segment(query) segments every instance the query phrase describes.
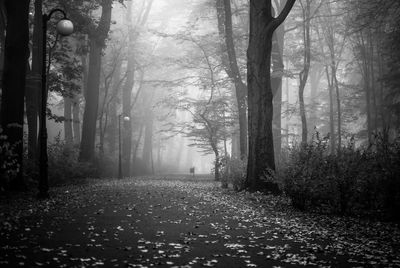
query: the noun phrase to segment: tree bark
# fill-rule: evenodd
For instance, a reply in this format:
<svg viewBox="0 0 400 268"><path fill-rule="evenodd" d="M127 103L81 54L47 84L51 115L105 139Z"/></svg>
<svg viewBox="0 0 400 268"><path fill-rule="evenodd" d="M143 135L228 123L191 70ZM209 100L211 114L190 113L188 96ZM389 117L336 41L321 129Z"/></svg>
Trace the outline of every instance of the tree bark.
<svg viewBox="0 0 400 268"><path fill-rule="evenodd" d="M239 130L237 130L236 127L232 135L231 143L231 154L232 158L240 158L240 143Z"/></svg>
<svg viewBox="0 0 400 268"><path fill-rule="evenodd" d="M220 175L219 166L220 166L219 162L220 162L218 149L216 149L216 146L213 146L213 150L215 155L214 169L214 179L217 181L221 180L220 179Z"/></svg>
<svg viewBox="0 0 400 268"><path fill-rule="evenodd" d="M80 149L80 155L79 157L80 161L88 161L90 162L94 160L95 152L95 148L96 128L98 108L100 75L101 66L102 50L105 46L105 42L110 28L112 5L112 0L102 0L102 12L99 24L95 30L89 35L90 43L89 66L88 76L85 108L83 119L82 134L82 139Z"/></svg>
<svg viewBox="0 0 400 268"><path fill-rule="evenodd" d="M28 44L29 40L29 28L28 21L30 0L22 0L18 1L8 0L5 3L5 9L7 13L7 20L5 46L2 96L1 101L1 126L8 141L11 145L15 146L14 151L16 155L16 163L18 166L17 174L11 178L11 188L18 190L22 190L26 188L23 178L23 135L24 113L24 98L26 75L26 70L29 54Z"/></svg>
<svg viewBox="0 0 400 268"><path fill-rule="evenodd" d="M74 144L79 144L81 140L81 135L80 112L80 105L79 96L77 95L75 95L72 102L72 108L73 122L72 127L73 125L73 138Z"/></svg>
<svg viewBox="0 0 400 268"><path fill-rule="evenodd" d="M335 60L333 60L332 65L332 73L333 81L335 86L336 96L337 116L337 131L338 149L338 153L342 152L341 151L342 144L341 133L341 109L340 94L339 85L337 77L336 69L337 69Z"/></svg>
<svg viewBox="0 0 400 268"><path fill-rule="evenodd" d="M247 65L248 99L249 147L247 174L245 185L249 190L268 190L274 192L278 191L277 185L265 183L262 179L265 173L269 170L275 170L272 126L273 108L273 95L271 85L271 73L270 75L271 61L272 38L275 30L284 20L293 6L296 0L288 0L284 8L277 18L272 18L272 4L270 0L266 1L250 0L250 32L249 45L247 53L248 61Z"/></svg>
<svg viewBox="0 0 400 268"><path fill-rule="evenodd" d="M282 80L284 68L283 61L284 32L284 24L282 23L277 29L274 34L273 38L272 49L272 70L271 85L273 93L273 129L274 145L275 161L279 161L281 152L281 145L282 141L281 134L282 124L281 120L282 98Z"/></svg>
<svg viewBox="0 0 400 268"><path fill-rule="evenodd" d="M4 62L5 40L6 22L7 24L7 22L5 6L4 1L5 0L1 0L0 3L0 80L0 88L2 88L2 81Z"/></svg>
<svg viewBox="0 0 400 268"><path fill-rule="evenodd" d="M368 28L368 35L369 51L368 55L369 55L368 59L369 65L368 63L369 68L371 89L371 93L372 103L374 123L373 130L377 133L379 128L379 124L378 119L379 121L378 113L376 93L376 85L375 74L375 70L374 65L375 67L374 56L375 52L372 33L370 28L369 30Z"/></svg>
<svg viewBox="0 0 400 268"><path fill-rule="evenodd" d="M234 44L233 35L232 22L232 18L231 5L230 0L224 0L225 28L225 39L227 50L229 62L229 70L228 74L230 74L235 86L236 92L235 90L239 116L239 130L240 154L242 160L247 156L248 151L247 130L247 120L246 115L247 107L246 103L247 87L243 80L238 66Z"/></svg>
<svg viewBox="0 0 400 268"><path fill-rule="evenodd" d="M139 129L139 134L134 146L132 158L132 166L134 169L135 165L135 162L137 158L137 153L141 140L143 132L144 127L143 124L140 124ZM133 175L136 174L138 173L133 173Z"/></svg>
<svg viewBox="0 0 400 268"><path fill-rule="evenodd" d="M361 66L364 85L365 97L366 101L367 129L367 133L368 143L372 145L372 136L373 128L371 112L371 101L370 76L368 60L367 46L365 41L363 32L359 32L359 43L361 51Z"/></svg>
<svg viewBox="0 0 400 268"><path fill-rule="evenodd" d="M118 126L117 123L118 119L117 110L117 104L119 88L121 84L121 69L122 61L120 60L115 64L117 64L113 75L112 88L112 94L113 98L110 102L109 115L110 121L107 133L107 141L110 155L114 155L116 148L117 130Z"/></svg>
<svg viewBox="0 0 400 268"><path fill-rule="evenodd" d="M330 86L335 88L336 96L337 123L337 153L340 154L341 152L342 141L341 140L341 109L340 96L339 83L337 77L337 64L336 57L337 57L335 49L335 35L331 20L325 30L328 47L329 49L330 59L331 79ZM332 14L330 3L327 3L327 11L329 16L333 15ZM333 88L330 91L330 101L333 101L332 97L333 93L332 94ZM333 125L331 125L331 130L333 130Z"/></svg>
<svg viewBox="0 0 400 268"><path fill-rule="evenodd" d="M129 53L130 55L128 60L127 73L127 78L123 90L122 94L123 114L131 118L131 101L132 91L134 84L134 62L133 53ZM123 128L123 135L122 145L123 143L122 152L122 164L123 174L130 175L131 152L132 136L132 120L126 121L124 119Z"/></svg>
<svg viewBox="0 0 400 268"><path fill-rule="evenodd" d="M327 65L325 68L328 83L329 99L329 107L330 111L329 115L330 119L330 143L331 149L330 147L331 154L334 154L335 153L336 143L336 138L334 124L334 108L333 89L333 81L332 77L329 73L329 69Z"/></svg>
<svg viewBox="0 0 400 268"><path fill-rule="evenodd" d="M37 159L38 143L38 121L40 102L41 78L41 74L43 58L42 49L43 44L42 43L42 0L35 0L34 7L35 11L34 20L34 25L32 45L32 68L28 78L28 82L25 95L26 99L26 109L28 129L28 159Z"/></svg>
<svg viewBox="0 0 400 268"><path fill-rule="evenodd" d="M145 171L147 174L151 173L152 168L151 165L151 156L153 148L153 113L151 109L148 109L146 118L145 119L145 131L143 151L143 160L145 167Z"/></svg>
<svg viewBox="0 0 400 268"><path fill-rule="evenodd" d="M64 137L67 148L71 148L73 144L73 139L72 120L72 101L70 97L66 96L65 98L64 96Z"/></svg>
<svg viewBox="0 0 400 268"><path fill-rule="evenodd" d="M320 64L313 64L312 68L310 70L310 100L311 98L310 108L311 112L309 114L309 118L308 122L309 132L314 132L314 128L316 127L318 118L317 112L317 108L318 104L316 100L317 98L317 94L320 81L320 80L322 76L323 72L321 72L321 68Z"/></svg>
<svg viewBox="0 0 400 268"><path fill-rule="evenodd" d="M128 2L127 11L127 21L129 34L128 43L128 60L126 74L127 72L127 78L124 85L122 95L122 109L124 116L131 117L131 113L132 103L131 105L132 92L134 84L135 63L134 52L134 45L135 39L131 19L132 21L132 2ZM122 149L122 166L123 174L128 175L130 174L131 153L132 137L132 120L127 121L123 120Z"/></svg>
<svg viewBox="0 0 400 268"><path fill-rule="evenodd" d="M304 96L304 92L307 81L310 68L311 54L311 45L310 26L310 22L311 18L310 13L310 0L306 0L306 5L303 9L303 39L304 45L303 64L303 68L299 75L299 81L300 79L299 88L299 94L300 114L302 126L302 143L307 143L308 135L307 120L305 107Z"/></svg>

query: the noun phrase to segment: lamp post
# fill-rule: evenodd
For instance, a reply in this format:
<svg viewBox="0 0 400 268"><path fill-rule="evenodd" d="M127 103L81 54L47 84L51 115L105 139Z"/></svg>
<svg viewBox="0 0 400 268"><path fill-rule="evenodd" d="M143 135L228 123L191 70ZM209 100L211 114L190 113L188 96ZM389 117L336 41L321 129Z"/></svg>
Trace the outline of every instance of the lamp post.
<svg viewBox="0 0 400 268"><path fill-rule="evenodd" d="M46 115L47 106L46 67L47 33L47 24L51 17L56 11L62 13L63 17L57 24L56 27L58 34L65 36L70 35L73 31L73 25L71 21L67 18L66 14L63 10L59 9L53 9L47 14L43 14L42 19L42 35L43 33L42 42L42 56L41 93L41 108L40 113L41 117L40 126L40 148L39 171L39 189L38 198L44 199L49 197L48 188L49 190L48 181L48 166L47 143L47 138Z"/></svg>
<svg viewBox="0 0 400 268"><path fill-rule="evenodd" d="M119 134L118 138L119 142L119 152L118 169L118 178L121 179L123 178L122 169L122 153L121 146L122 148L121 139L121 118L123 115L123 119L125 122L129 122L130 121L130 117L122 114L120 114L118 118L118 122Z"/></svg>

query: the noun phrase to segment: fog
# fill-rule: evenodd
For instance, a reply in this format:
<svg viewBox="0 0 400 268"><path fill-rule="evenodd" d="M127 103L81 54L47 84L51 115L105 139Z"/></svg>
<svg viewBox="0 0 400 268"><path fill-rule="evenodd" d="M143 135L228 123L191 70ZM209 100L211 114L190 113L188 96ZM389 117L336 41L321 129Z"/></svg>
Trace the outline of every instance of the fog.
<svg viewBox="0 0 400 268"><path fill-rule="evenodd" d="M196 173L212 174L215 158L239 157L239 134L238 113L234 78L230 77L228 71L224 29L219 28L215 1L141 0L113 2L111 25L101 57L99 92L95 142L95 152L98 158L110 164L108 174L115 174L120 142L125 175L181 173L188 173L190 167L196 167ZM388 136L395 137L396 130L390 126L390 120L397 118L386 99L390 87L380 78L385 75L386 69L375 66L370 71L375 72L370 83L377 90L365 89L365 72L360 66L369 62L363 59L370 56L376 63L380 57L381 65L387 61L385 44L378 42L374 48L367 48L374 43L377 25L360 26L355 19L364 11L345 10L354 5L351 0L345 3L334 2L327 4L322 1L310 0L297 2L285 22L277 29L276 35L279 49L272 52L272 76L281 80L274 98L274 137L276 161L279 162L280 152L305 140L328 136L333 149L339 141L340 146L353 140L357 146L362 146L372 139L372 134L387 131ZM59 139L79 149L86 103L97 101L85 98L91 65L90 56L87 52L91 41L85 33L85 25L80 25L74 35L62 38L55 46L50 71L59 78L68 79L60 66L63 60L57 53L65 53L74 59L74 66L79 70L72 79L78 89L70 94L67 83L59 90L55 87L51 91L49 101L51 112L54 116L48 120L50 142ZM237 64L241 81L246 84L249 17L247 1L235 0L232 4L233 37ZM101 18L102 10L100 6L90 9L89 15L95 25ZM76 7L67 7L71 12L71 20L83 14L74 14ZM281 9L285 1L274 1L274 9ZM212 138L208 132L210 124L215 127ZM282 60L283 70L275 63ZM121 117L127 116L130 120L126 123ZM77 118L72 116L72 111L77 106L75 113ZM118 120L122 120L121 127L118 127ZM363 52L362 46L369 50Z"/></svg>
<svg viewBox="0 0 400 268"><path fill-rule="evenodd" d="M400 0L53 0L0 0L0 265L6 267L28 266L69 267L284 267L288 266L351 267L399 267L400 261L400 64Z"/></svg>

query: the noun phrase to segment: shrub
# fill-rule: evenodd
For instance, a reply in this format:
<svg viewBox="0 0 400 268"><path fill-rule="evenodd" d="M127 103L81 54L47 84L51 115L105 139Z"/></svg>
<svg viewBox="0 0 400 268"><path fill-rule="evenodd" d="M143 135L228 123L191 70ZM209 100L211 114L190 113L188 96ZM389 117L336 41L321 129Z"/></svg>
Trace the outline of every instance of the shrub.
<svg viewBox="0 0 400 268"><path fill-rule="evenodd" d="M236 158L225 157L220 160L221 162L221 186L226 189L230 183L236 192L237 191L243 190L245 185L244 186L246 175L247 161Z"/></svg>
<svg viewBox="0 0 400 268"><path fill-rule="evenodd" d="M311 143L298 145L288 150L286 159L281 161L281 165L278 169L277 175L280 179L283 185L283 189L291 198L293 206L299 209L304 210L312 203L319 201L325 203L329 202L329 197L325 188L329 186L329 176L327 176L326 171L329 165L327 161L327 144L326 139L319 139Z"/></svg>
<svg viewBox="0 0 400 268"><path fill-rule="evenodd" d="M284 192L291 198L293 206L302 210L311 209L330 213L362 215L395 219L399 217L397 213L400 209L400 140L398 139L391 143L385 142L377 135L374 145L367 148L355 148L353 140L332 156L328 147L328 138L320 139L318 135L316 139L307 144L299 145L289 149L276 174L277 178L281 181Z"/></svg>
<svg viewBox="0 0 400 268"><path fill-rule="evenodd" d="M9 178L16 176L20 169L20 167L17 161L17 156L14 149L16 145L10 144L7 140L7 136L3 134L2 128L0 126L0 191L4 191L8 188L9 184Z"/></svg>
<svg viewBox="0 0 400 268"><path fill-rule="evenodd" d="M98 173L96 169L92 164L79 162L78 160L79 152L79 148L72 146L70 147L65 145L65 143L58 135L54 140L54 142L48 145L48 160L49 184L51 185L66 184L70 183L72 179L79 179L87 177L97 177Z"/></svg>
<svg viewBox="0 0 400 268"><path fill-rule="evenodd" d="M48 144L48 180L50 186L61 185L75 183L82 178L93 177L98 177L99 175L97 168L93 165L88 163L83 163L78 161L79 149L75 146L66 146L65 142L58 135L53 142ZM24 175L27 181L37 183L39 176L39 168L37 160L30 160L25 157L24 162Z"/></svg>

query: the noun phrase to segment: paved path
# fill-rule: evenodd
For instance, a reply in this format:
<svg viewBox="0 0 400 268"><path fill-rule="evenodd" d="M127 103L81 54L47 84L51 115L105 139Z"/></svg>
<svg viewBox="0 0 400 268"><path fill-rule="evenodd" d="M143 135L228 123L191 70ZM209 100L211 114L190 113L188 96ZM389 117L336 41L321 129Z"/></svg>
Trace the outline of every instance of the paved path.
<svg viewBox="0 0 400 268"><path fill-rule="evenodd" d="M37 202L32 199L21 201L15 200L1 206L0 247L0 267L26 266L71 267L208 267L296 267L301 266L338 267L349 267L400 266L399 245L399 229L388 224L371 223L304 214L290 210L282 200L257 194L234 193L220 189L213 180L179 177L164 178L146 178L90 181L88 185L55 188L52 193L53 200Z"/></svg>

